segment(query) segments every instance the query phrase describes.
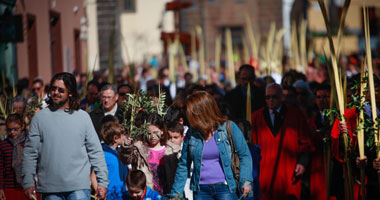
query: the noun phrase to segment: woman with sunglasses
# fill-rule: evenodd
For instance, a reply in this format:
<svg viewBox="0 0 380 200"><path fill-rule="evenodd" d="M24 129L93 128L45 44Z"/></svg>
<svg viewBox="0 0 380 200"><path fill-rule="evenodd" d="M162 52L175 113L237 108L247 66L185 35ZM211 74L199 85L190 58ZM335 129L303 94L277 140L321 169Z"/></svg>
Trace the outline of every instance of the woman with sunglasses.
<svg viewBox="0 0 380 200"><path fill-rule="evenodd" d="M23 150L25 139L25 131L24 133L25 124L22 115L14 113L8 116L6 120L6 124L7 138L3 141L0 142L0 200L8 200L17 199L19 200L26 199L24 196L24 191L21 185L22 178L21 173L21 169Z"/></svg>

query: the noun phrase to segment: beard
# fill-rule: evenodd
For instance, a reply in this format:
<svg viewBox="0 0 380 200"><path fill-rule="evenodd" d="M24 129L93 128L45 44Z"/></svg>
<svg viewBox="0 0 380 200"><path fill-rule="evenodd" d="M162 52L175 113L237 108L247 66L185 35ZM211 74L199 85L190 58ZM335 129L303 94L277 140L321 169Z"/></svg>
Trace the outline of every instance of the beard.
<svg viewBox="0 0 380 200"><path fill-rule="evenodd" d="M54 100L53 98L53 102L55 106L55 107L60 108L64 106L69 100L69 98L65 98L67 99L59 100Z"/></svg>

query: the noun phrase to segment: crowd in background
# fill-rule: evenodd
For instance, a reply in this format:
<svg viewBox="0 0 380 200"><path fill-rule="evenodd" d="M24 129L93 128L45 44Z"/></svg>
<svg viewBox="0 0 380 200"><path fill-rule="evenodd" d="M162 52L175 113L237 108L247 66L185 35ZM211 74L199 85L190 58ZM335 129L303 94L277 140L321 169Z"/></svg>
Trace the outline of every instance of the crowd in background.
<svg viewBox="0 0 380 200"><path fill-rule="evenodd" d="M138 199L150 196L153 200L175 192L184 193L188 199L193 197L191 190L196 191L187 174L183 180L183 184L187 181L184 191L178 188L178 174L175 169L181 160L181 154L192 145L190 135L194 135L201 126L194 128L197 119L189 119L189 97L194 97L205 91L215 102L223 118L214 129L220 126L227 120L233 121L233 130L240 128L242 136L248 145L239 148L250 150L250 160L253 164L249 169L252 176L249 180L254 195L248 195L248 191L238 191L250 198L259 199L326 199L328 194L337 199L344 199L345 193L343 185L342 132L349 133L351 138L352 175L357 177L359 167L364 166L368 175L367 199L379 199L379 184L375 176L380 167L374 148L367 148L367 160L358 160L354 123L356 118L355 111L349 108L353 120L341 125L337 119L326 116L325 111L331 109L331 86L326 62L314 60L304 73L289 69L280 77L276 74L259 76L252 65L240 65L236 74L237 85L233 87L224 70L219 74L212 74L213 80L201 79L194 81L192 73L179 71L175 83L169 80L169 68L163 67L158 69L149 67L136 68L134 76L121 72L112 78L114 83L109 83L105 73L95 72L90 75L74 72L80 102L80 108L88 113L102 145L109 174L108 199ZM7 81L1 88L1 102L5 106L0 131L3 141L0 145L0 198L3 199L4 189L22 189L19 168L14 166L14 162L22 162L14 156L23 146L31 122L35 114L42 109L47 109L51 91L61 91L37 78L29 83L28 79L20 79L13 89ZM140 89L149 96L158 97L161 92L166 94L165 104L168 111L165 116L154 114L143 116L136 123L148 123L149 137L138 140L128 137L129 132L124 130L125 112L124 105L129 94L136 94ZM346 96L348 104L354 101L357 91L354 86L360 79L360 69L361 57L352 56L341 59L341 65L347 77L347 85ZM380 79L375 74L376 104L380 107ZM329 171L326 171L325 159L327 146L331 149ZM218 182L228 181L228 173L224 169L224 175ZM96 177L92 176L91 182L93 189L97 187ZM379 71L380 64L375 62L375 73ZM200 183L209 184L200 175ZM355 190L355 199L360 196L359 190ZM200 199L199 192L194 194L196 199ZM192 170L198 168L195 160ZM247 117L248 111L252 114L251 118ZM327 179L325 173L331 174ZM327 181L330 187L326 187Z"/></svg>

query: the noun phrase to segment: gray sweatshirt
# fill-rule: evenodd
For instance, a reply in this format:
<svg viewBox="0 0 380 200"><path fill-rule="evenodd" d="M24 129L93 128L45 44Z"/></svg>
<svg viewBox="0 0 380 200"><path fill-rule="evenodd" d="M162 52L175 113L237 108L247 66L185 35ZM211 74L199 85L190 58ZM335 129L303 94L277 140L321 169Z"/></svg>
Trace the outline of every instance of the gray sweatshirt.
<svg viewBox="0 0 380 200"><path fill-rule="evenodd" d="M43 193L48 193L65 192L86 189L90 189L90 177L91 167L95 172L99 186L108 187L108 173L103 151L95 129L89 116L85 111L81 110L75 111L71 114L63 110L52 111L48 108L45 108L37 113L32 120L24 148L22 168L23 184L24 189L28 188L35 185L34 177L37 173L38 180L37 191Z"/></svg>

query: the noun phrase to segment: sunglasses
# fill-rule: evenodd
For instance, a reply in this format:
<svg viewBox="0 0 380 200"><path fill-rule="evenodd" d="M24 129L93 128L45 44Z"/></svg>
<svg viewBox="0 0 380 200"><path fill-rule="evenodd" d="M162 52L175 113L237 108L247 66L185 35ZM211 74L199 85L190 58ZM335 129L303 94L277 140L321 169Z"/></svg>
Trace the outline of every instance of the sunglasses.
<svg viewBox="0 0 380 200"><path fill-rule="evenodd" d="M279 99L280 97L276 95L267 95L266 94L265 99Z"/></svg>
<svg viewBox="0 0 380 200"><path fill-rule="evenodd" d="M118 93L119 96L126 96L128 94L126 93Z"/></svg>
<svg viewBox="0 0 380 200"><path fill-rule="evenodd" d="M59 93L65 93L66 90L63 88L61 88L53 86L51 88L51 92L58 90Z"/></svg>
<svg viewBox="0 0 380 200"><path fill-rule="evenodd" d="M17 128L6 128L6 130L7 132L18 131L22 128L18 127L15 127Z"/></svg>

